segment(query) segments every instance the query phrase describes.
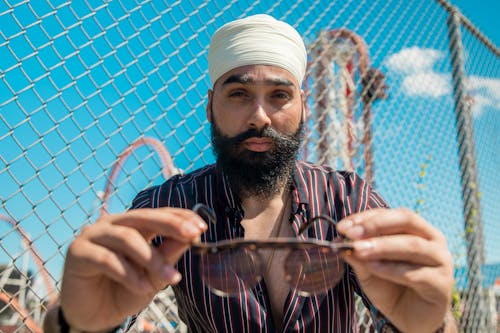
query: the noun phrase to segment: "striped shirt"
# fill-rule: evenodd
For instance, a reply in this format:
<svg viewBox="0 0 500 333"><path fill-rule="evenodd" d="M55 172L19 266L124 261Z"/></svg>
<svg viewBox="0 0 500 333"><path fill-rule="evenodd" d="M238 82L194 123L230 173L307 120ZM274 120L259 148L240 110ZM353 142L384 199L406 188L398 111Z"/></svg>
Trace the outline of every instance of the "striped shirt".
<svg viewBox="0 0 500 333"><path fill-rule="evenodd" d="M358 294L370 311L376 328L383 331L391 326L371 304L360 288L353 271L346 265L344 278L332 289L325 293L307 297L299 295L292 289L285 300L282 328L275 328L271 317L270 302L263 279L254 287L236 296L222 297L211 292L202 279L198 265L199 256L187 251L176 266L183 278L179 284L173 287L178 305L179 316L186 324L191 332L339 332L358 332L354 293ZM132 209L148 207L178 207L191 209L196 203L202 203L213 209L217 218L217 224L210 224L208 229L202 236L202 242L213 242L244 237L244 230L241 223L244 214L240 200L232 191L222 170L216 165L209 165L188 174L174 176L161 185L153 187L139 193L134 200ZM362 179L354 173L337 171L325 166L320 166L304 162L297 162L293 174L291 203L292 207L290 219L291 227L296 234L302 224L312 217L320 215L329 215L335 222L351 214L377 207L388 207L383 199ZM338 236L333 225L317 223L308 230L308 236L329 241Z"/></svg>

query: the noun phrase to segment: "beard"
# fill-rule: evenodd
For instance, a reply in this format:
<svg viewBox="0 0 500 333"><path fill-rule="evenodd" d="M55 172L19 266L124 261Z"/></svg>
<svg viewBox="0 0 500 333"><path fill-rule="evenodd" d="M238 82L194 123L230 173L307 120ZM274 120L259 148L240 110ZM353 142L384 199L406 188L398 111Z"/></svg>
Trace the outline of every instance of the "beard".
<svg viewBox="0 0 500 333"><path fill-rule="evenodd" d="M299 125L297 131L291 135L282 134L270 127L266 127L260 130L250 129L233 137L229 137L223 134L213 119L211 126L211 138L217 162L222 168L230 183L232 190L242 198L255 196L263 198L268 198L278 193L282 187L290 181L303 137L303 121ZM272 139L273 145L270 150L263 152L249 151L243 147L242 142L251 137L264 137Z"/></svg>

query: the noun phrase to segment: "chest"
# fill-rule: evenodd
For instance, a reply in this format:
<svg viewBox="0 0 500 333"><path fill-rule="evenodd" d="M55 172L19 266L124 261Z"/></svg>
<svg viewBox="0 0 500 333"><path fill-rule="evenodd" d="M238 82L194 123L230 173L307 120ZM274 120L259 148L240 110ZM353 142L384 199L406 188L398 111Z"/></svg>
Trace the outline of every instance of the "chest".
<svg viewBox="0 0 500 333"><path fill-rule="evenodd" d="M286 252L280 250L273 253L271 249L258 249L264 266L262 280L236 296L226 297L214 294L201 278L197 256L188 251L177 267L184 277L179 285L174 288L179 306L179 314L189 327L195 332L294 332L298 331L319 332L346 331L351 331L349 319L354 309L353 288L347 273L344 279L337 287L326 294L303 297L292 291L284 279L283 262ZM281 228L276 229L275 223L264 228L265 220L235 219L226 216L211 227L203 240L209 242L214 242L230 238L242 238L295 237L299 226L309 218L305 209L289 209L284 215L286 219ZM328 232L322 232L318 224L318 228L313 228L310 237L326 239L332 235Z"/></svg>
<svg viewBox="0 0 500 333"><path fill-rule="evenodd" d="M286 301L290 293L290 287L286 280L284 268L284 263L289 252L282 249L265 248L257 249L262 268L261 277L266 286L270 309L275 327L281 327L286 309ZM290 214L290 210L287 204L279 214L264 214L252 220L247 220L243 219L242 224L245 231L245 239L267 239L277 237L297 237L292 228Z"/></svg>
<svg viewBox="0 0 500 333"><path fill-rule="evenodd" d="M277 318L272 308L274 300L270 295L276 288L271 281L269 285L264 279L253 287L235 296L225 297L214 294L199 278L199 273L195 267L197 263L195 256L188 254L181 260L179 269L184 278L174 289L178 306L178 313L182 321L190 328L190 332L307 332L353 332L352 320L355 309L354 287L355 283L348 278L348 273L336 287L327 293L305 297L291 291L286 299L282 309L281 318Z"/></svg>

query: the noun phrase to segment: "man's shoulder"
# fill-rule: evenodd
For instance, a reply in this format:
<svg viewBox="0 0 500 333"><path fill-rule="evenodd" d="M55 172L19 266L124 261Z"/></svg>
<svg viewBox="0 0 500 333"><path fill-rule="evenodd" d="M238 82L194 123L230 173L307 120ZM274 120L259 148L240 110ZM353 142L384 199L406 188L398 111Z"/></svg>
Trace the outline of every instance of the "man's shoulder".
<svg viewBox="0 0 500 333"><path fill-rule="evenodd" d="M322 188L324 189L329 188L336 191L340 191L351 194L354 188L356 193L360 189L361 189L370 187L368 183L359 175L356 172L347 170L338 170L329 165L313 163L304 161L297 161L296 165L295 182L297 186L305 188L308 187Z"/></svg>
<svg viewBox="0 0 500 333"><path fill-rule="evenodd" d="M337 170L330 166L301 161L296 162L297 170L295 183L299 190L305 193L325 193L333 193L336 200L336 204L340 204L340 206L348 206L344 214L360 211L376 207L390 207L375 189L362 177L355 172L344 170Z"/></svg>
<svg viewBox="0 0 500 333"><path fill-rule="evenodd" d="M188 184L209 178L215 176L216 168L215 164L210 164L185 174L182 173L175 176L175 178L171 178L164 183L172 182L174 181L179 184Z"/></svg>
<svg viewBox="0 0 500 333"><path fill-rule="evenodd" d="M321 164L305 161L300 160L295 163L298 173L315 173L329 175L333 176L337 178L341 178L346 179L359 176L355 172L346 170L340 170L336 169L331 166L325 164Z"/></svg>
<svg viewBox="0 0 500 333"><path fill-rule="evenodd" d="M194 185L200 182L204 182L215 175L216 170L215 165L211 164L185 174L181 172L181 173L172 176L160 185L155 185L147 188L139 192L134 199L132 204L132 208L150 207L163 205L159 203L170 196L171 192L178 186L186 188Z"/></svg>

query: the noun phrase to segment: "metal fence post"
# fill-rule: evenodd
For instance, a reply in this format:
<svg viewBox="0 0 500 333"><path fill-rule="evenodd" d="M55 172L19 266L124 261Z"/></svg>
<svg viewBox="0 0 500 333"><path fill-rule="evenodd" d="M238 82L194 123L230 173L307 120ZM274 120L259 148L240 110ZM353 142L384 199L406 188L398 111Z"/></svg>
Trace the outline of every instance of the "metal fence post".
<svg viewBox="0 0 500 333"><path fill-rule="evenodd" d="M463 203L465 238L467 249L467 263L468 267L467 278L467 287L464 291L463 299L464 309L460 324L462 330L466 332L491 332L495 329L492 325L492 319L487 300L487 296L483 287L482 267L484 263L484 253L483 230L481 217L476 160L474 144L472 121L470 110L467 106L465 82L466 78L464 70L464 64L460 13L453 7L449 12L449 16L447 21L453 85L455 116L456 116L457 138L458 143Z"/></svg>

